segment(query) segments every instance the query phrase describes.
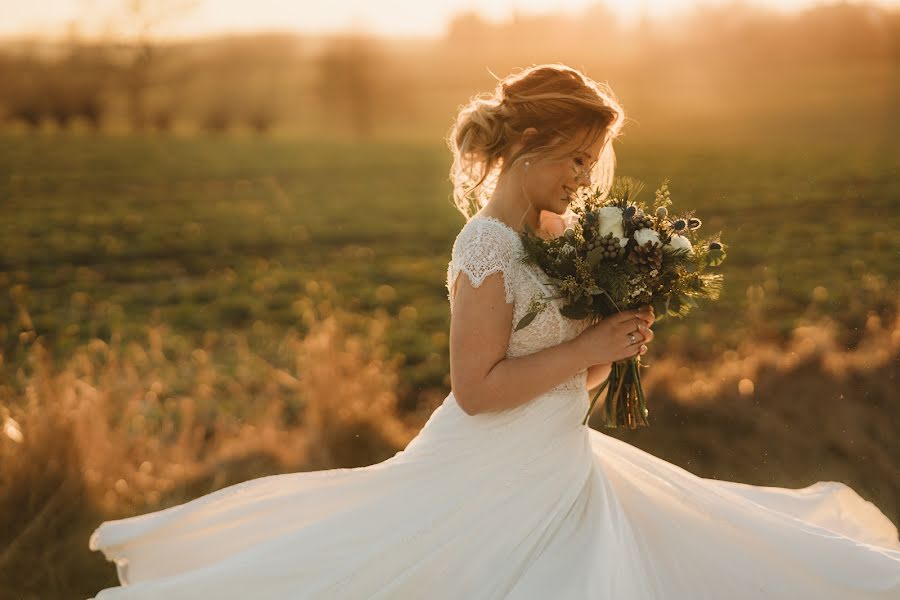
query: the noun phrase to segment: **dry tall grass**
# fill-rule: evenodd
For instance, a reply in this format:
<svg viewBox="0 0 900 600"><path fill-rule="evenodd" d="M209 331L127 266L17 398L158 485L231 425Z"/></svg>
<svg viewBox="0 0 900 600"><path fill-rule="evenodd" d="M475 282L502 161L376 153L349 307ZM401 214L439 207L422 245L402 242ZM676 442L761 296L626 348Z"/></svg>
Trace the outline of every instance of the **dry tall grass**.
<svg viewBox="0 0 900 600"><path fill-rule="evenodd" d="M253 353L245 337L210 334L200 348L187 348L171 342L173 335L164 327L149 328L145 344L94 341L78 349L65 363L55 364L40 341L23 336L27 360L14 379L0 384L0 583L0 598L82 598L116 582L113 567L87 548L88 535L102 521L170 506L246 479L282 472L371 464L388 458L408 443L431 411L401 416L396 407L397 363L388 357L383 337L391 322L382 315L371 320L365 335L348 335L339 312L304 313L307 334L286 333L281 341L282 355L291 357L292 368L277 367ZM839 346L837 331L827 322L797 328L787 347L750 340L712 364L690 364L676 356L655 360L646 373L654 427L636 432L605 430L702 475L769 485L804 485L820 479L839 479L854 486L896 520L899 512L896 379L900 366L900 319L886 324L872 316L861 344L851 350Z"/></svg>
<svg viewBox="0 0 900 600"><path fill-rule="evenodd" d="M93 341L78 350L65 364L55 365L40 341L28 342L27 365L18 371L18 380L0 385L0 549L0 598L84 598L115 582L114 575L100 555L86 550L90 530L102 521L173 505L237 482L279 472L362 465L386 459L405 446L419 428L396 412L396 361L388 359L383 337L388 321L382 317L373 318L367 336L350 336L339 326L337 313L314 318L306 337L291 331L280 341L295 363L291 372L270 365L251 352L245 338L209 336L205 346L186 351L166 345L167 329L150 327L146 344ZM297 416L286 408L300 406ZM225 402L240 409L225 410ZM232 371L223 364L233 361Z"/></svg>
<svg viewBox="0 0 900 600"><path fill-rule="evenodd" d="M887 323L871 313L863 332L842 332L833 321L824 318L795 328L788 342L782 345L749 338L711 363L697 364L671 356L649 360L644 380L647 385L653 427L643 432L616 431L612 434L703 476L762 485L802 487L821 480L836 480L849 484L866 499L875 503L895 523L900 523L900 357L900 317L895 309ZM859 342L848 348L840 341L849 337L858 337Z"/></svg>

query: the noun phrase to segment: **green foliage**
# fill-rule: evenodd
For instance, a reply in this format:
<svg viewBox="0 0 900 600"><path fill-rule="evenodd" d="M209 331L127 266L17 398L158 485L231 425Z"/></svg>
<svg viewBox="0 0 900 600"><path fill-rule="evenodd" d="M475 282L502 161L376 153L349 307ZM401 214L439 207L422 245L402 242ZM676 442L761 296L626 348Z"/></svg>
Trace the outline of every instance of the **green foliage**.
<svg viewBox="0 0 900 600"><path fill-rule="evenodd" d="M546 239L528 230L521 234L525 254L523 262L539 267L565 299L562 315L572 319L599 318L624 310L648 304L658 307L660 315L682 317L698 306L696 300L718 298L723 276L707 273L707 269L721 264L726 256L720 241L713 245L693 234L703 223L691 214L679 217L670 215L668 209L671 204L667 179L654 194L659 203L649 207L636 199L644 184L631 176L614 177L608 194L597 186L585 193L583 206L576 205L577 222L557 238ZM628 242L623 248L609 228L607 212L622 215L616 219ZM642 229L649 229L657 234L660 243L655 245L649 241L641 245L636 241ZM668 246L676 240L691 242L696 249ZM517 324L517 329L527 326L535 316L531 312ZM673 237L677 230L680 237Z"/></svg>
<svg viewBox="0 0 900 600"><path fill-rule="evenodd" d="M398 321L389 340L391 350L406 356L401 370L406 406L414 405L418 390L446 387L448 311L444 279L452 241L464 221L450 203L446 181L446 147L384 142L370 144L234 138L161 138L56 135L6 137L0 147L0 221L3 237L0 264L0 341L5 367L13 375L21 363L17 337L23 330L16 288L38 334L61 357L75 345L113 328L129 338L139 338L146 323L165 322L177 326L178 333L199 342L205 332L265 326L276 332L303 327L299 302L317 297L328 283L351 314L385 310L397 316L405 306L416 307L416 318ZM676 344L698 353L714 353L762 331L783 336L808 309L814 287L827 291L827 299L815 305L849 330L862 332L870 312L888 310L900 273L899 213L893 208L900 186L893 172L900 156L856 141L833 152L823 145L780 149L769 140L765 146L733 148L680 144L676 149L661 143L621 146L618 169L642 173L648 181L662 181L670 174L677 206L690 204L704 219L702 231L728 230L728 261L717 268L729 278L718 303L704 305L703 318L659 326L654 352ZM621 298L625 289L615 286L615 265L603 264L594 283L612 298ZM747 311L758 304L766 313L765 327L748 320ZM613 307L606 295L596 292L590 302ZM718 332L711 343L704 328Z"/></svg>

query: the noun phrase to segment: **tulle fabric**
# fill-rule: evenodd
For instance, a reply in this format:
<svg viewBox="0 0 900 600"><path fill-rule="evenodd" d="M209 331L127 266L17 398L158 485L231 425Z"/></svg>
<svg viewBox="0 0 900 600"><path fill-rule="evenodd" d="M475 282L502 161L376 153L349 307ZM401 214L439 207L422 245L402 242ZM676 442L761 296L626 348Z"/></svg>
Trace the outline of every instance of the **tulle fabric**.
<svg viewBox="0 0 900 600"><path fill-rule="evenodd" d="M95 600L280 599L647 599L900 599L900 546L896 527L877 507L840 482L822 482L800 489L755 486L703 478L610 436L580 424L590 398L582 391L552 391L512 410L469 416L461 410L452 391L406 448L388 460L367 467L276 475L247 481L161 511L101 524L88 544L116 563L121 585L100 591Z"/></svg>

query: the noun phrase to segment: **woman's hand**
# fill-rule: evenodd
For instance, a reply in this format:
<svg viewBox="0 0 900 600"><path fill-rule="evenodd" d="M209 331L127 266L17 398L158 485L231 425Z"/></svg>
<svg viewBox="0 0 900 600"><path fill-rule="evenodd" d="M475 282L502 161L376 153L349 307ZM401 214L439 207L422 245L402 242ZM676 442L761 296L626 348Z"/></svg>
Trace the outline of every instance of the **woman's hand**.
<svg viewBox="0 0 900 600"><path fill-rule="evenodd" d="M655 320L652 307L646 306L639 309L625 311L605 318L600 322L585 329L575 340L591 365L606 364L642 355L647 351L647 345L655 335L650 328Z"/></svg>

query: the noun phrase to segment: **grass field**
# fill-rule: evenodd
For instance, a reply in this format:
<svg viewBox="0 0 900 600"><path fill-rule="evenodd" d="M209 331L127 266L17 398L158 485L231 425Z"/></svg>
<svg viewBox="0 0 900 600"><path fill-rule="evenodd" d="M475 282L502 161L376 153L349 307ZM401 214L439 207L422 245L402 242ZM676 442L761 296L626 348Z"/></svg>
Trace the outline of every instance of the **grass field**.
<svg viewBox="0 0 900 600"><path fill-rule="evenodd" d="M87 549L87 535L102 520L175 504L245 479L279 472L371 464L402 448L449 389L446 267L454 237L464 222L449 201L447 150L438 144L387 142L361 144L257 138L119 137L50 134L0 137L0 376L0 420L11 416L0 439L0 530L10 532L0 545L0 581L16 580L20 598L82 597L116 581L112 567ZM847 145L816 143L624 142L618 147L619 173L643 179L645 200L666 176L676 208L696 209L707 232L720 231L729 247L723 298L681 322L659 322L647 376L654 428L613 434L701 475L764 485L804 486L821 479L848 482L896 522L900 516L896 389L900 352L897 289L900 272L899 149L877 136Z"/></svg>
<svg viewBox="0 0 900 600"><path fill-rule="evenodd" d="M446 150L439 145L327 143L238 138L144 138L47 135L5 137L0 144L0 232L0 285L10 292L0 295L0 337L7 367L16 367L20 332L32 330L62 356L90 338L109 340L114 329L127 339L143 339L146 324L165 323L189 345L209 330L248 330L262 343L275 332L301 326L298 301L329 283L337 289L334 300L358 315L382 309L399 318L388 342L404 359L405 406L415 404L414 391L446 385L449 314L444 286L450 247L464 219L450 204ZM682 323L659 323L658 352L675 340L695 357L711 357L746 337L752 314L753 336L785 336L808 311L829 315L845 325L849 344L871 311L889 311L900 273L900 214L898 210L900 149L875 143L853 147L723 146L621 143L618 173L639 177L647 185L641 196L647 201L664 177L669 177L675 208L696 209L707 233L721 231L729 249L723 298ZM32 325L19 322L20 306L27 309Z"/></svg>

